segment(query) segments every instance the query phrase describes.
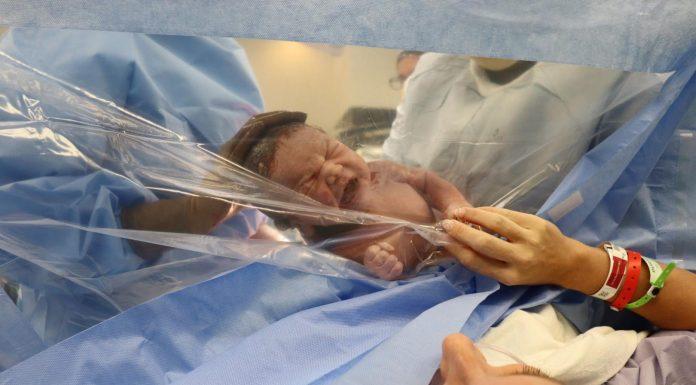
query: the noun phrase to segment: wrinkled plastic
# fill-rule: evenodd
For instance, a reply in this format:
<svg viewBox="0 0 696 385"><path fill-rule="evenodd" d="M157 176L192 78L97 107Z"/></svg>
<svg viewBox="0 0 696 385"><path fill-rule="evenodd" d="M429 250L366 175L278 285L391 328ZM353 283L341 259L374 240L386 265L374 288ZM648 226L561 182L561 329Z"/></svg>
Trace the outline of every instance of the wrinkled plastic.
<svg viewBox="0 0 696 385"><path fill-rule="evenodd" d="M554 63L518 63L508 71L514 71L515 66L526 66L522 73L506 86L498 85L494 72L484 70L474 59L451 55L427 53L421 56L418 66L407 82L406 93L389 136L384 144L385 155L396 161L433 170L459 188L474 205L503 206L527 212L536 212L567 173L590 147L600 142L654 98L656 88L664 81L665 76L646 73L633 73Z"/></svg>
<svg viewBox="0 0 696 385"><path fill-rule="evenodd" d="M132 141L132 127L151 124L134 117L114 117L100 116L83 126L70 109L51 108L50 104L71 100L6 92L11 120L2 129L23 157L15 158L13 171L21 172L19 180L31 180L46 191L55 190L55 201L46 201L25 183L3 180L6 205L2 214L2 249L12 254L2 254L2 273L23 282L22 316L33 320L36 336L19 331L12 341L22 338L41 342L9 362L11 366L43 348L96 324L96 326L21 364L0 379L20 383L45 381L33 377L40 366L46 381L73 382L96 375L103 383L114 377L126 382L158 382L178 376L182 383L215 378L229 368L233 379L246 378L257 383L279 383L291 376L298 383L333 379L345 376L344 380L374 378L378 371L412 379L436 366L432 353L437 351L444 334L461 329L473 336L479 335L507 309L525 303L550 300L555 293L522 296L522 290L501 291L488 297L498 287L472 284L471 276L461 271L449 271L448 280L457 277L470 284L453 289L443 276L426 278L418 285L407 285L379 293L379 288L397 286L370 278L367 271L357 264L314 249L274 243L227 240L207 236L163 234L122 229L117 221L106 225L101 220L139 202L156 199L149 187L160 194L164 172L139 171L137 159L152 159L159 142L170 151L179 138L161 140L156 129L153 140ZM671 136L666 124L654 124L666 116L678 116L678 106L671 107L691 73L680 72L654 101L615 137L646 139L654 127L636 130L636 123L649 122L664 136ZM99 139L103 121L117 128L117 147L124 143L137 162L127 159L136 170L110 171L113 167ZM165 170L170 166L185 186L200 194L196 181L213 191L228 175L221 176L210 186L205 185L210 167L188 182L185 162L173 155L173 167L163 161L156 164ZM173 248L152 265L133 253L127 240L154 242ZM646 165L644 174L631 173L634 184L642 185L641 175L651 175L650 192L664 194L664 169ZM342 213L320 216L325 223L386 220L362 214L357 218ZM550 215L564 225L573 218L573 209L586 207L568 205ZM688 176L688 146L680 147L679 167L667 168ZM84 216L68 217L53 208L84 204ZM28 172L43 167L46 176L68 175L53 185ZM215 160L215 152L194 144L183 149L198 151ZM51 303L64 307L60 312L43 302L27 302L51 294ZM688 137L693 120L683 119L679 136ZM615 178L594 178L591 188L613 183ZM285 266L323 276L295 274L274 267ZM606 238L613 223L604 222L596 236ZM623 147L613 147L629 162L635 154ZM268 283L277 278L277 282L299 281L282 289ZM666 234L677 236L672 228L660 227L659 243ZM97 144L95 148L79 143L82 133ZM85 371L83 364L88 360L104 371ZM297 361L297 345L312 347ZM420 228L400 220L388 219L394 225ZM264 207L258 196L243 204ZM616 141L594 146L610 152ZM414 359L394 360L394 354L403 352ZM88 161L77 153L105 155ZM298 302L294 293L317 295ZM645 215L634 226L646 232ZM93 202L73 198L80 195L95 195ZM234 279L249 278L240 285L218 278ZM69 316L57 321L45 315L65 314ZM300 214L310 214L302 197ZM87 118L105 113L87 109ZM325 334L335 338L336 344L326 344ZM224 330L236 326L234 339ZM656 149L658 164L675 159L663 159ZM41 158L42 148L49 148L49 157ZM155 297L143 307L128 308ZM122 316L98 323L124 310ZM199 366L189 379L180 378ZM625 164L616 166L618 176L624 170ZM210 298L205 305L198 306L201 298ZM26 119L30 114L47 119ZM239 324L240 313L249 317ZM267 209L279 210L271 201ZM154 298L182 288L172 295ZM205 284L184 287L209 279ZM270 349L259 354L258 346ZM570 191L578 185L564 184ZM271 264L248 264L255 260ZM685 191L673 195L689 197ZM285 343L278 353L278 341ZM151 182L144 186L138 178ZM49 320L38 326L36 320ZM59 331L55 325L68 325ZM582 225L591 229L591 221Z"/></svg>
<svg viewBox="0 0 696 385"><path fill-rule="evenodd" d="M133 237L110 218L120 210L101 216L99 208L92 212L92 205L108 207L116 198L105 190L111 188L125 207L155 196L143 186L177 188L167 182L159 184L158 180L181 181L184 192L187 185L205 189L220 183L220 174L233 167L202 146L183 141L179 135L132 114L104 100L45 75L3 55L0 74L4 98L2 107L4 162L12 163L3 174L4 189L2 220L2 276L22 286L21 304L27 317L40 323L33 325L44 340L53 343L84 329L129 307L161 294L233 269L269 254L273 255L285 246L276 244L248 253L236 254L247 247L242 244L219 246L213 240L220 238L200 237L188 241L183 235L168 237L164 234L148 233L144 240L183 250L170 250L156 266L151 266L136 255L125 240ZM240 191L251 191L249 181L269 185L253 175L244 180L244 171L234 176L246 181L238 184ZM42 188L55 189L50 201L37 201L31 198ZM157 159L156 153L162 150L170 154L169 161L160 160L145 168L140 162ZM247 194L253 201L270 201L279 188L273 186L268 194L257 197ZM65 305L62 319L51 319L52 307ZM295 198L314 211L317 205L291 193L287 204ZM205 175L214 175L205 187L192 182ZM214 258L210 255L225 255L234 249L237 260ZM98 224L111 227L116 233L100 235ZM42 176L48 177L45 184L30 182ZM244 196L225 188L227 197ZM92 197L91 182L100 185ZM197 169L197 161L203 163L203 169ZM189 159L181 151L191 152ZM61 183L73 181L62 188ZM287 263L302 265L295 260ZM18 160L24 167L17 168ZM76 230L81 223L87 225Z"/></svg>
<svg viewBox="0 0 696 385"><path fill-rule="evenodd" d="M433 210L431 223L412 222L392 212L361 212L359 207L330 207L226 160L204 144L191 142L188 138L96 96L24 64L7 55L0 54L0 85L3 93L1 137L5 144L16 144L16 160L10 152L5 157L7 163L21 159L23 167L5 175L5 199L14 201L0 212L2 263L0 275L21 286L20 307L42 340L50 345L132 307L157 296L244 266L255 261L330 276L372 281L369 272L355 263L317 249L323 248L340 254L335 245L366 244L365 248L380 243L382 235L396 231L407 233L407 242L393 245L395 256L413 251L414 240L421 240L425 250L409 268L417 270L433 261L445 239L434 224L444 213ZM165 233L121 228L117 213L134 205L182 196L212 197L239 205L310 221L313 226L340 225L360 225L358 230L314 241L315 249L305 249L296 245L186 234ZM510 186L495 186L502 196L486 198L503 206L529 192L542 181L561 178L567 168L550 162L541 169L530 169ZM391 200L403 198L389 190L378 192L392 183L412 196L401 204L405 212L428 201L407 182L387 174L373 180L372 191ZM132 248L134 241L163 246L166 251L155 262L142 259ZM654 86L624 92L596 111L595 119ZM543 151L547 143L539 143L523 152L509 165L524 164L530 153ZM53 190L52 202L36 202L32 197L37 188ZM579 144L571 140L555 154L558 162L573 163L561 155ZM608 135L613 126L590 134L586 141ZM460 141L458 146L490 146L495 144ZM78 207L78 211L63 211L62 207Z"/></svg>
<svg viewBox="0 0 696 385"><path fill-rule="evenodd" d="M540 209L540 214L555 222L565 233L588 244L598 244L601 239L610 239L662 260L683 259L685 268L696 269L693 254L693 237L689 236L696 224L690 202L694 194L693 174L694 170L693 154L696 104L692 103L696 92L693 76L696 66L693 62L670 76L661 93L649 106L638 113L631 121L602 143L588 152Z"/></svg>

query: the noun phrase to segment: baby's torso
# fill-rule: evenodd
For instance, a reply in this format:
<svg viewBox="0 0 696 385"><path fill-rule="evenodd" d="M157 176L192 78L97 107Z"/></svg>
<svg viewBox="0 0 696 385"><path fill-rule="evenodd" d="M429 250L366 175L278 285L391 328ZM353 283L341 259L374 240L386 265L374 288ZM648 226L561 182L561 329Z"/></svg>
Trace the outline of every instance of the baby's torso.
<svg viewBox="0 0 696 385"><path fill-rule="evenodd" d="M430 206L417 190L413 189L409 184L388 179L378 178L362 191L355 205L354 210L362 211L407 220L418 223L433 223L436 219Z"/></svg>
<svg viewBox="0 0 696 385"><path fill-rule="evenodd" d="M392 246L394 254L403 265L404 271L409 271L421 261L428 256L429 243L417 234L404 228L386 228L378 226L354 227L348 230L342 229L335 226L314 228L313 236L317 241L331 239L329 249L339 255L363 263L367 249L376 245L386 243ZM415 188L401 180L400 176L390 176L373 171L370 180L361 181L354 199L350 205L343 208L397 218L417 223L428 224L434 223L436 219L432 209L428 203Z"/></svg>

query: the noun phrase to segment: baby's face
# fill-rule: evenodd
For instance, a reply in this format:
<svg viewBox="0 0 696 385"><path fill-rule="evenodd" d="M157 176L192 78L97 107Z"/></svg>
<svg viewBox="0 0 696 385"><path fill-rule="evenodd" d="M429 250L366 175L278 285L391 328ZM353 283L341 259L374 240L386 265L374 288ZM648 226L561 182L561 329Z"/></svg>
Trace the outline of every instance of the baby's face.
<svg viewBox="0 0 696 385"><path fill-rule="evenodd" d="M370 170L362 158L345 145L323 133L311 127L304 127L295 131L288 137L280 139L270 175L271 179L326 205L334 207L349 208L353 206L360 190L370 183Z"/></svg>

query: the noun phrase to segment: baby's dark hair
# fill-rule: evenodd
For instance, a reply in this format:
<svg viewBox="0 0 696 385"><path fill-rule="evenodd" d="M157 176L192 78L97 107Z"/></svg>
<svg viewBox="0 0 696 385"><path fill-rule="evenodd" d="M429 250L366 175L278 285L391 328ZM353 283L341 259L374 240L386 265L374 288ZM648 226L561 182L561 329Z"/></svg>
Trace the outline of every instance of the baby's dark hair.
<svg viewBox="0 0 696 385"><path fill-rule="evenodd" d="M265 178L269 178L272 171L275 167L275 157L281 140L290 137L292 134L305 127L312 127L304 123L295 122L271 127L264 132L262 136L254 138L255 142L251 144L245 157L241 161L241 165L245 168ZM281 230L286 230L293 227L291 223L290 219L287 215L270 211L265 211L265 214L269 216L273 221L275 226Z"/></svg>
<svg viewBox="0 0 696 385"><path fill-rule="evenodd" d="M252 143L245 157L240 164L245 168L266 178L269 178L271 173L275 166L275 156L279 146L280 140L288 137L300 129L306 127L313 127L303 123L291 123L269 128L262 137L256 138L256 142Z"/></svg>
<svg viewBox="0 0 696 385"><path fill-rule="evenodd" d="M275 111L257 115L248 121L233 138L222 147L221 152L222 156L265 178L269 178L275 166L275 157L282 139L287 138L304 127L315 129L320 132L325 133L320 127L305 124L306 114L299 112ZM324 239L331 235L352 229L357 226L350 223L326 226L314 226L312 238L317 239ZM277 228L285 230L293 227L289 217L285 214L264 210L267 215L272 218Z"/></svg>
<svg viewBox="0 0 696 385"><path fill-rule="evenodd" d="M310 128L315 129L320 132L325 133L321 128L303 123L292 123L274 127L263 137L253 144L242 163L243 167L266 178L270 178L270 175L275 166L275 157L281 140L289 137L302 128ZM356 226L352 224L339 224L341 225L323 226L315 226L312 237L314 239L323 239L340 232L354 229ZM293 227L291 223L290 219L287 215L270 211L264 211L273 220L276 227L281 230L286 230Z"/></svg>
<svg viewBox="0 0 696 385"><path fill-rule="evenodd" d="M250 148L242 164L243 167L264 177L270 179L270 175L275 166L275 156L277 152L280 141L289 137L300 129L307 127L325 133L321 128L303 123L291 123L284 125L275 127L269 131L269 133L262 138ZM333 224L335 225L313 226L312 234L307 234L303 233L303 237L310 241L315 241L327 239L338 234L356 229L360 225L352 224ZM281 230L287 230L293 227L290 218L284 214L266 210L265 214L269 216L273 221L275 226Z"/></svg>

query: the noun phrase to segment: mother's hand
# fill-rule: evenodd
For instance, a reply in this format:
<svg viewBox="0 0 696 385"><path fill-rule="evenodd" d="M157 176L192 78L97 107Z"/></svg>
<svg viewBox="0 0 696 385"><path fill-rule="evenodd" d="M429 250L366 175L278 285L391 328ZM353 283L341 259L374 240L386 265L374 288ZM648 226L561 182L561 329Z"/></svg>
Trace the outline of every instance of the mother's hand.
<svg viewBox="0 0 696 385"><path fill-rule="evenodd" d="M601 287L609 267L608 259L602 250L593 248L566 236L553 224L537 216L499 208L486 207L482 208L465 208L455 211L454 216L457 220L447 220L442 223L445 230L455 241L445 247L466 267L476 272L493 278L507 285L528 285L551 284L557 285L591 294ZM501 237L474 228L462 222L476 224L496 233Z"/></svg>

